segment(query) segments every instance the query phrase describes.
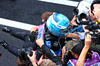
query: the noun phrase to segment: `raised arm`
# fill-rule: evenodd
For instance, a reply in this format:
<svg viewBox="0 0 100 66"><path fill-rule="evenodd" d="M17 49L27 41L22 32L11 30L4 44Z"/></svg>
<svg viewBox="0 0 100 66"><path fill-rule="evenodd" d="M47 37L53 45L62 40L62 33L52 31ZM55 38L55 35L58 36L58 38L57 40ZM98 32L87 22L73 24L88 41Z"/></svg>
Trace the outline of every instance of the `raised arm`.
<svg viewBox="0 0 100 66"><path fill-rule="evenodd" d="M85 46L84 46L80 55L77 62L76 66L84 66L86 56L91 44L92 40L91 39L91 35L89 34L88 33L85 37Z"/></svg>

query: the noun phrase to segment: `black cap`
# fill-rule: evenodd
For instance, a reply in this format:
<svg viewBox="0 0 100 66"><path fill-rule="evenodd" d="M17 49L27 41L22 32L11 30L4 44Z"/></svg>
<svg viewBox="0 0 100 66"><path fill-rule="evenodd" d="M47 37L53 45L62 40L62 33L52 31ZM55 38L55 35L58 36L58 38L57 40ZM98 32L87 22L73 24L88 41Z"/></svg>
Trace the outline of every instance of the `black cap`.
<svg viewBox="0 0 100 66"><path fill-rule="evenodd" d="M80 55L81 52L84 46L83 42L80 43L74 46L74 47L70 50L76 54Z"/></svg>
<svg viewBox="0 0 100 66"><path fill-rule="evenodd" d="M70 40L70 42L69 40L65 46L65 48L67 51L74 52L74 53L79 55L81 52L84 46L84 42L83 41L75 40Z"/></svg>

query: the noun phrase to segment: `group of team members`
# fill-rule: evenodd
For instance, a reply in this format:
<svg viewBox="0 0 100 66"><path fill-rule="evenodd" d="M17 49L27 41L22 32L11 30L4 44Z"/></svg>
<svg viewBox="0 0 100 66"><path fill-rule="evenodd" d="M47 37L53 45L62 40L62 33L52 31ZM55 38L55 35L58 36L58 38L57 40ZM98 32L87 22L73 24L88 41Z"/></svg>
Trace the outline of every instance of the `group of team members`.
<svg viewBox="0 0 100 66"><path fill-rule="evenodd" d="M85 26L87 25L79 25L74 22L77 20L76 14L74 17L71 21L64 15L60 13L52 12L47 12L43 13L41 17L42 17L42 24L41 24L38 26L33 27L30 32L30 34L24 34L20 33L20 35L14 28L14 30L7 27L5 27L1 30L8 33L9 33L13 36L18 38L26 42L23 44L23 48L20 49L7 43L6 41L1 41L0 44L2 46L6 49L13 54L18 57L18 61L17 62L18 66L31 66L29 65L38 66L58 66L56 65L63 66L95 66L95 65L99 66L100 64L100 60L98 52L99 54L99 47L98 49L99 43L97 46L91 45L92 43L91 35L89 34L89 30L85 29ZM91 8L88 12L89 14L88 18L92 21L96 21L100 22L100 1L98 0L94 0L92 4L91 3ZM27 55L27 50L31 48L32 49L32 53L34 53L30 56L28 53Z"/></svg>

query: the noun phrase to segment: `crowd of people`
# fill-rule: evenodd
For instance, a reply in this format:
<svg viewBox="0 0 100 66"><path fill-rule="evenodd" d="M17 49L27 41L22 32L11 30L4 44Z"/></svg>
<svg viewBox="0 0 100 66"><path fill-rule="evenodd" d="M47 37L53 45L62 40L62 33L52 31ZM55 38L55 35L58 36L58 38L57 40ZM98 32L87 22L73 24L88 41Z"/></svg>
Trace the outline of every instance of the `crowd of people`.
<svg viewBox="0 0 100 66"><path fill-rule="evenodd" d="M29 34L20 34L16 29L12 29L8 27L3 27L2 30L3 31L10 34L15 37L20 39L24 41L26 43L24 43L22 48L19 48L11 45L4 40L0 42L0 45L4 47L7 50L13 54L18 57L17 65L20 66L58 66L56 65L63 66L100 66L100 58L99 54L100 54L99 48L100 44L98 44L94 45L92 39L93 36L91 34L89 30L85 28L88 25L84 25L78 24L82 22L96 21L96 25L100 23L100 2L99 0L95 0L89 4L91 5L87 7L86 8L86 12L85 9L83 9L84 11L79 10L75 13L77 13L73 18L71 21L63 14L54 12L46 12L41 15L42 21L42 23L38 26L32 27ZM85 2L87 1L83 0L85 1L83 2L82 1L78 4L77 9L81 8L80 7L80 6L84 7L88 5L84 3ZM79 12L81 13L78 13Z"/></svg>

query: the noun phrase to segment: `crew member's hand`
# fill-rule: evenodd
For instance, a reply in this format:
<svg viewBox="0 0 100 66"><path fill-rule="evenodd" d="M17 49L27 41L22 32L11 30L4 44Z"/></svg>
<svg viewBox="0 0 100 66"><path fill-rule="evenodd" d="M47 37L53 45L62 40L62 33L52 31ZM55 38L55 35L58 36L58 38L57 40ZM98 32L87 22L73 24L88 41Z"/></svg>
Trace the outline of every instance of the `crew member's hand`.
<svg viewBox="0 0 100 66"><path fill-rule="evenodd" d="M38 29L38 26L35 26L31 28L30 32L35 31L35 33Z"/></svg>
<svg viewBox="0 0 100 66"><path fill-rule="evenodd" d="M93 11L94 15L97 19L98 20L100 20L100 8L96 7L95 7Z"/></svg>
<svg viewBox="0 0 100 66"><path fill-rule="evenodd" d="M84 66L85 62L86 59L85 59L87 55L87 53L90 47L92 40L91 41L91 36L88 32L85 36L85 45L82 50L77 62L76 66Z"/></svg>
<svg viewBox="0 0 100 66"><path fill-rule="evenodd" d="M71 21L71 23L73 26L77 26L79 25L75 23L76 19L77 19L76 14Z"/></svg>
<svg viewBox="0 0 100 66"><path fill-rule="evenodd" d="M36 58L35 51L32 50L33 54L32 56L29 56L29 54L27 54L28 57L33 64L36 63Z"/></svg>
<svg viewBox="0 0 100 66"><path fill-rule="evenodd" d="M90 47L90 46L92 42L91 36L92 35L89 34L85 35L85 47Z"/></svg>
<svg viewBox="0 0 100 66"><path fill-rule="evenodd" d="M44 44L44 40L41 38L39 39L37 39L36 42L39 47L40 47Z"/></svg>

